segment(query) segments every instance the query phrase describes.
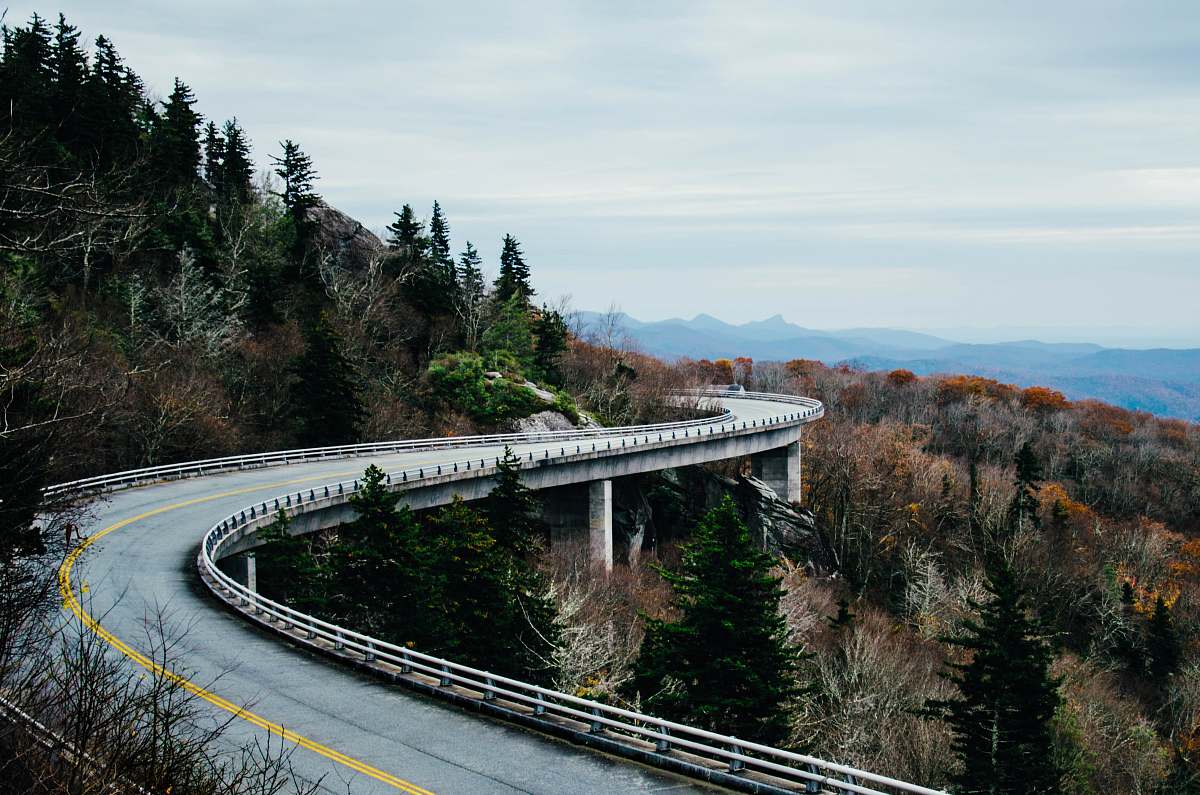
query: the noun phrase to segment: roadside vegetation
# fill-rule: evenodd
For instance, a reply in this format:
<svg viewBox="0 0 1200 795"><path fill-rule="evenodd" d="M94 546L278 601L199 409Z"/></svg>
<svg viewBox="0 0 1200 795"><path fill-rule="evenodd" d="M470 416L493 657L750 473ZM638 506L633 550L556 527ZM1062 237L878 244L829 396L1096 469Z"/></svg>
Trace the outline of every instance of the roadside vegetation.
<svg viewBox="0 0 1200 795"><path fill-rule="evenodd" d="M668 364L631 350L614 315L588 331L570 329L568 308L538 301L526 252L513 234L497 242L496 273L472 242L453 253L449 215L435 202L426 218L404 203L381 239L321 200L317 169L295 141L285 140L268 163L251 163L248 133L235 120L204 119L184 81L156 102L106 37L89 46L68 20L5 27L0 72L0 605L0 695L73 744L50 749L10 708L0 723L1 777L37 791L98 792L125 780L155 791L256 793L311 786L289 778L286 749L231 746L222 723L161 672L144 678L80 627L60 622L55 570L64 557L64 523L86 521L69 501L43 500L43 487L79 476L240 452L512 429L517 422L629 424L679 418L668 396L680 387L723 383L822 399L827 417L804 430L802 507L813 521L812 547L768 553L729 503L698 517L674 495L644 494L681 543L650 541L606 578L570 549L551 549L510 460L490 499L414 516L377 470L367 470L356 522L309 537L292 537L281 516L260 553L263 589L298 608L425 651L905 779L967 792L1167 793L1200 791L1200 427L977 377L858 372L813 362L757 363L745 358ZM176 670L169 621L144 641L163 671ZM720 466L726 476L746 475L745 461Z"/></svg>

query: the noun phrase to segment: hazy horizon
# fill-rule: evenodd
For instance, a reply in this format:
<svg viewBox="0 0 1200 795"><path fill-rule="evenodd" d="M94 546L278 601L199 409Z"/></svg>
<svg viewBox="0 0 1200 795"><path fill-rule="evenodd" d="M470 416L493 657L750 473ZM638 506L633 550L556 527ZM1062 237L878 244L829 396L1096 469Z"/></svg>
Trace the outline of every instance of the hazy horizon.
<svg viewBox="0 0 1200 795"><path fill-rule="evenodd" d="M1018 3L977 7L935 2L915 8L880 2L821 6L664 3L619 14L587 4L434 6L135 2L116 5L74 2L10 4L9 24L63 10L89 41L104 33L157 94L165 94L177 74L193 88L206 118L237 117L250 135L259 167L282 138L293 138L313 157L326 200L377 229L406 201L425 214L435 198L448 212L456 251L469 237L494 265L502 234L520 237L542 296L602 307L615 302L635 317L660 318L710 312L737 321L778 314L816 329L874 326L987 334L993 328L1106 329L1118 338L1200 342L1200 84L1194 41L1200 33L1200 7L1163 3Z"/></svg>

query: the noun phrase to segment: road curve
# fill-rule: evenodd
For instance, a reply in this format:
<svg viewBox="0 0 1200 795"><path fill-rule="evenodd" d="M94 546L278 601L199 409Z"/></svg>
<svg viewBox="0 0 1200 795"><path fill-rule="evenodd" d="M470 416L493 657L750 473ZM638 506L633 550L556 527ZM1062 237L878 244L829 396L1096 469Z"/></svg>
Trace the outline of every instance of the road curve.
<svg viewBox="0 0 1200 795"><path fill-rule="evenodd" d="M94 505L87 544L64 567L64 597L99 634L136 663L149 648L146 631L156 615L163 614L180 637L177 655L193 690L221 709L248 709L231 725L231 741L265 740L267 731L286 731L289 742L298 745L291 762L304 778L322 781L326 792L380 793L407 792L467 793L490 792L584 793L704 790L698 782L586 750L386 685L286 644L219 608L195 575L197 542L212 523L250 503L288 492L355 477L370 463L390 472L502 453L495 444L469 448L413 450L374 457L317 461L199 476L115 492ZM761 400L724 399L740 422L752 422L795 410L796 406ZM512 445L517 452L543 449L545 442Z"/></svg>

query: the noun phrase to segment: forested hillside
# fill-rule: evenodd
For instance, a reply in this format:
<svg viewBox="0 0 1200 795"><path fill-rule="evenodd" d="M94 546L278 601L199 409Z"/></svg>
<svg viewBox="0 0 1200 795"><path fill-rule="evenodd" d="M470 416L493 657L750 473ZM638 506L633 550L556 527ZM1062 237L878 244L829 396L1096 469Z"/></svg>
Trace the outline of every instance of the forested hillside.
<svg viewBox="0 0 1200 795"><path fill-rule="evenodd" d="M571 333L567 308L544 305L535 289L536 261L510 233L491 264L436 202L426 214L402 202L382 240L320 198L319 167L288 139L266 163L251 162L250 135L235 119L210 118L182 79L158 102L103 35L89 45L65 18L5 28L0 77L0 378L4 409L0 438L0 690L47 697L44 714L89 736L85 713L119 728L160 715L170 687L119 706L75 705L76 659L105 660L99 640L82 649L45 646L45 617L60 610L52 572L64 553L62 522L80 519L69 506L43 504L40 488L70 477L239 452L585 422L619 424L678 416L665 396L676 387L737 382L755 390L806 395L825 401L827 417L804 431L802 505L772 507L808 529L783 543L757 535L741 486L761 496L744 460L630 483L653 534L629 532L625 561L607 578L568 551L548 547L531 497L507 468L491 500L414 517L370 470L355 523L315 537L291 538L282 518L261 554L265 589L292 603L403 642L480 663L507 658L505 672L921 783L974 792L989 781L997 792L1197 792L1200 763L1200 426L977 377L861 372L802 360L766 365L748 359L666 363L626 349L617 317L604 318L587 337ZM276 756L238 784L212 785L234 774L206 767L205 744L178 726L119 770L158 792L277 792L286 785ZM99 666L114 692L143 692L116 667ZM165 750L188 749L179 769L157 765ZM688 477L705 489L712 504L688 496ZM121 745L96 732L95 754Z"/></svg>

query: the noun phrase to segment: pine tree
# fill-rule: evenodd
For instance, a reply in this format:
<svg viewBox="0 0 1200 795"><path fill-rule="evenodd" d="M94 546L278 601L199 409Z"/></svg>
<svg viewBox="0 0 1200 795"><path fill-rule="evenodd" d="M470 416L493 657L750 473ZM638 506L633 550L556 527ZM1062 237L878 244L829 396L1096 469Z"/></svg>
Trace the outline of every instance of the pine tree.
<svg viewBox="0 0 1200 795"><path fill-rule="evenodd" d="M225 141L215 123L210 121L205 125L204 148L204 173L205 179L218 197L223 194L222 178L223 174L223 163L225 155Z"/></svg>
<svg viewBox="0 0 1200 795"><path fill-rule="evenodd" d="M95 155L98 167L103 168L130 161L138 151L141 132L137 119L143 100L143 89L140 79L124 65L112 42L104 36L98 36L95 42L95 56L84 94L86 107L87 131L90 136L90 149Z"/></svg>
<svg viewBox="0 0 1200 795"><path fill-rule="evenodd" d="M1150 620L1146 635L1147 663L1147 673L1158 686L1165 686L1167 677L1176 671L1182 655L1182 650L1169 607L1160 594L1156 600L1154 612Z"/></svg>
<svg viewBox="0 0 1200 795"><path fill-rule="evenodd" d="M482 512L492 529L500 548L520 557L525 557L538 548L547 530L539 515L536 499L530 489L523 484L520 478L521 459L507 445L494 477L495 485L484 502Z"/></svg>
<svg viewBox="0 0 1200 795"><path fill-rule="evenodd" d="M310 538L290 533L291 518L280 509L274 522L256 533L261 546L256 549L259 589L274 599L308 614L327 615L330 609L330 596L341 588L332 582L332 572L320 562L314 553Z"/></svg>
<svg viewBox="0 0 1200 795"><path fill-rule="evenodd" d="M779 610L783 590L779 579L770 573L775 561L755 544L732 499L728 497L701 520L683 551L682 570L678 573L662 572L674 591L674 602L682 616L675 622L647 619L645 636L630 690L641 695L643 707L653 713L691 725L771 745L783 744L790 734L788 703L801 694L796 677L803 655L788 642L786 624Z"/></svg>
<svg viewBox="0 0 1200 795"><path fill-rule="evenodd" d="M396 220L387 227L388 234L387 241L389 248L400 256L406 264L414 265L423 263L428 255L430 241L424 234L424 224L417 218L410 204L405 204L400 212L394 213Z"/></svg>
<svg viewBox="0 0 1200 795"><path fill-rule="evenodd" d="M281 143L283 153L281 157L271 156L272 163L275 167L275 173L282 180L283 189L279 194L291 218L302 241L312 226L307 213L320 203L320 197L315 191L313 186L318 176L309 157L301 151L298 145L288 138Z"/></svg>
<svg viewBox="0 0 1200 795"><path fill-rule="evenodd" d="M296 427L296 437L300 444L307 446L322 446L348 444L357 440L359 428L366 414L361 397L361 387L356 369L341 351L339 337L322 316L318 321L307 329L305 351L292 366L293 385L290 396L290 413Z"/></svg>
<svg viewBox="0 0 1200 795"><path fill-rule="evenodd" d="M456 497L454 503L441 510L428 524L427 532L438 544L436 570L445 576L445 613L450 632L447 654L458 660L505 675L548 683L553 673L552 659L558 640L555 608L545 581L527 562L500 546L487 519Z"/></svg>
<svg viewBox="0 0 1200 795"><path fill-rule="evenodd" d="M450 243L448 223L437 200L433 206L429 229L429 251L432 262L443 272L442 279L456 290L458 285L457 274L455 263L450 251Z"/></svg>
<svg viewBox="0 0 1200 795"><path fill-rule="evenodd" d="M530 283L530 271L525 261L518 242L513 236L505 234L500 260L500 272L495 284L496 298L497 302L504 303L515 297L519 299L526 306L534 291Z"/></svg>
<svg viewBox="0 0 1200 795"><path fill-rule="evenodd" d="M87 56L80 45L80 31L66 21L65 14L59 13L51 55L51 65L53 88L53 115L56 121L58 139L76 154L80 154L80 147L87 137L84 127L86 121L83 116L83 94L88 72Z"/></svg>
<svg viewBox="0 0 1200 795"><path fill-rule="evenodd" d="M561 384L562 380L559 364L562 354L567 351L569 334L565 320L560 313L543 306L540 314L532 325L532 332L536 340L534 348L533 361L537 376L541 380L556 386Z"/></svg>
<svg viewBox="0 0 1200 795"><path fill-rule="evenodd" d="M200 115L193 110L196 99L187 85L176 77L173 90L155 124L152 142L152 158L157 176L169 190L191 186L198 176L201 163L201 148L199 136Z"/></svg>
<svg viewBox="0 0 1200 795"><path fill-rule="evenodd" d="M455 310L459 320L460 328L465 346L468 350L475 350L479 342L484 315L485 303L485 287L481 257L469 240L460 256L457 272L458 290L455 295Z"/></svg>
<svg viewBox="0 0 1200 795"><path fill-rule="evenodd" d="M431 651L444 651L448 628L438 618L443 603L444 573L437 569L433 547L422 528L407 506L397 508L401 493L388 489L386 473L372 464L363 473L360 487L349 499L357 515L355 520L341 527L334 555L337 567L338 594L333 601L336 615L350 621L363 632L377 635L397 645L409 645Z"/></svg>
<svg viewBox="0 0 1200 795"><path fill-rule="evenodd" d="M1016 473L1015 484L1016 492L1009 512L1014 526L1019 532L1027 528L1039 529L1041 525L1038 510L1039 505L1037 496L1042 476L1039 462L1030 442L1026 441L1019 450L1015 458Z"/></svg>
<svg viewBox="0 0 1200 795"><path fill-rule="evenodd" d="M223 129L224 145L220 184L220 194L226 201L242 205L246 204L251 199L254 167L250 157L250 144L235 118L225 122ZM310 172L309 190L311 193L311 180L313 176Z"/></svg>
<svg viewBox="0 0 1200 795"><path fill-rule="evenodd" d="M1057 689L1060 682L1049 674L1052 652L1041 636L1041 625L1028 615L1027 599L1008 563L996 560L989 565L986 588L992 598L984 605L971 601L971 608L979 612L979 620L964 622L964 637L948 638L946 642L970 652L968 661L951 663L946 678L958 688L959 697L952 700L932 700L926 704L926 714L948 722L954 734L952 747L962 766L954 778L956 792L998 795L1059 792L1061 774L1055 763L1052 722L1060 701Z"/></svg>

